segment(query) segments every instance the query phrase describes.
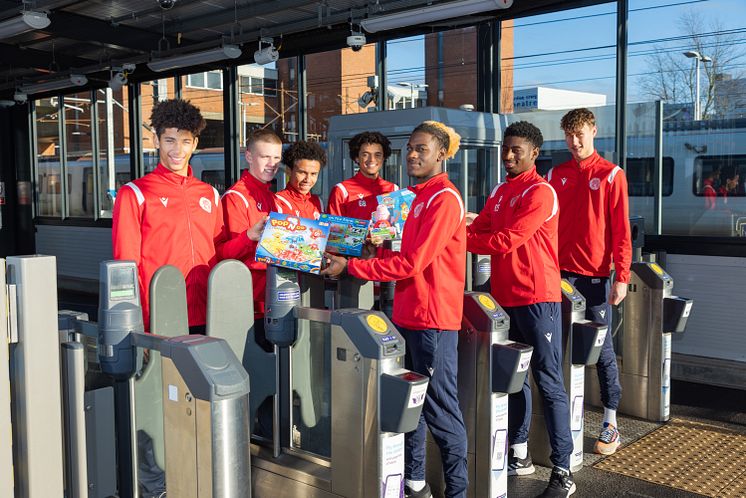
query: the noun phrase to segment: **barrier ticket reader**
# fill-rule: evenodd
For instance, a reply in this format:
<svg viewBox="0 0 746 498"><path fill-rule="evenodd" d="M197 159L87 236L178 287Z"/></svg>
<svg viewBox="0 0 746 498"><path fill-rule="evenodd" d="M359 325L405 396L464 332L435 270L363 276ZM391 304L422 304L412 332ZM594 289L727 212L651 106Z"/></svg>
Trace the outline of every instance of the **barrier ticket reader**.
<svg viewBox="0 0 746 498"><path fill-rule="evenodd" d="M469 472L468 496L479 498L497 498L507 496L508 406L509 394L519 392L524 384L534 347L508 340L510 324L508 316L490 294L479 292L465 292L462 328L459 333L458 360L458 383L459 401L467 431L468 444L467 457ZM441 465L437 447L434 442L428 440L428 451L427 478L435 495L442 495L444 488Z"/></svg>
<svg viewBox="0 0 746 498"><path fill-rule="evenodd" d="M255 387L276 397L272 442L280 444L271 448L259 441L252 446L253 488L255 497L299 496L322 497L401 498L404 488L404 433L415 429L419 419L428 385L427 377L402 368L405 351L405 341L382 312L348 308L331 310L301 305L319 299L305 294L314 286L313 277L269 265L267 273L267 301L265 329L268 340L274 344L277 354L277 383L271 388ZM300 378L311 375L320 380L309 384ZM246 367L254 380L254 362L247 362ZM319 354L315 344L323 346L326 355Z"/></svg>
<svg viewBox="0 0 746 498"><path fill-rule="evenodd" d="M659 264L648 262L634 262L631 267L631 278L628 288L628 294L624 301L624 314L620 340L618 342L617 359L623 394L618 410L622 413L653 421L667 421L670 416L670 371L672 334L684 331L693 303L691 299L672 295L674 281ZM592 374L585 393L593 405L601 406L597 376Z"/></svg>
<svg viewBox="0 0 746 498"><path fill-rule="evenodd" d="M248 412L249 378L225 340L202 336L166 337L143 333L142 312L140 307L136 264L126 261L106 261L101 264L101 290L99 308L99 362L103 372L115 378L120 383L131 383L138 366L137 347L159 352L162 359L163 419L166 460L166 485L169 496L188 498L222 497L250 497L251 481L249 453ZM151 288L151 299L158 300L161 294L176 294L185 297L184 279L178 268L167 266L158 270ZM133 391L130 387L130 400L119 401L119 408L133 407ZM132 436L119 433L119 439L132 441Z"/></svg>
<svg viewBox="0 0 746 498"><path fill-rule="evenodd" d="M573 442L573 450L570 460L570 471L575 472L583 468L585 369L589 365L595 365L598 360L603 343L608 332L608 326L592 322L585 318L586 300L569 282L563 279L561 283L562 297L563 362L563 373L570 406L570 425ZM538 387L532 384L532 394L533 408L529 441L530 452L534 461L545 466L552 467L550 456L551 450L543 410L543 406Z"/></svg>

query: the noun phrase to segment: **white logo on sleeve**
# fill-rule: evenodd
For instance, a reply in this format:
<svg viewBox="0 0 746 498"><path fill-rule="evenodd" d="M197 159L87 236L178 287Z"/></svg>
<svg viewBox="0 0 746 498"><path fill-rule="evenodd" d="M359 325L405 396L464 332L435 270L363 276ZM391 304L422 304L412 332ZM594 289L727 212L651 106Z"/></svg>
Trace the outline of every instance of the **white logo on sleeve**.
<svg viewBox="0 0 746 498"><path fill-rule="evenodd" d="M605 318L606 312L606 310L600 310L599 313L601 317L601 318Z"/></svg>
<svg viewBox="0 0 746 498"><path fill-rule="evenodd" d="M415 207L414 212L414 216L415 218L419 216L424 206L424 203L420 203Z"/></svg>
<svg viewBox="0 0 746 498"><path fill-rule="evenodd" d="M590 189L593 190L597 190L599 189L601 184L601 180L598 178L594 178L590 180L589 185Z"/></svg>
<svg viewBox="0 0 746 498"><path fill-rule="evenodd" d="M561 182L563 186L566 184L567 179L568 178L564 177L562 179L561 177Z"/></svg>
<svg viewBox="0 0 746 498"><path fill-rule="evenodd" d="M212 201L209 199L205 197L201 197L199 200L199 204L202 209L208 213L211 213L212 207Z"/></svg>
<svg viewBox="0 0 746 498"><path fill-rule="evenodd" d="M257 204L257 209L261 211L262 209L262 204L263 203L259 202Z"/></svg>
<svg viewBox="0 0 746 498"><path fill-rule="evenodd" d="M547 340L547 341L551 343L552 336L552 332L548 332L544 334L544 335Z"/></svg>
<svg viewBox="0 0 746 498"><path fill-rule="evenodd" d="M164 207L167 207L168 202L168 198L166 197L160 197L160 200Z"/></svg>
<svg viewBox="0 0 746 498"><path fill-rule="evenodd" d="M510 201L510 207L514 207L520 196L514 196Z"/></svg>

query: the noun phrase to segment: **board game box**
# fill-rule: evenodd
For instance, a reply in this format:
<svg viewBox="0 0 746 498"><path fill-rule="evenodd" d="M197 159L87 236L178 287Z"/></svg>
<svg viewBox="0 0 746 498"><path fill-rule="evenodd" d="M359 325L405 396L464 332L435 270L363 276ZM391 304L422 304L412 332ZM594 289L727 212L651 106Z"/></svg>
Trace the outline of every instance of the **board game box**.
<svg viewBox="0 0 746 498"><path fill-rule="evenodd" d="M272 212L269 216L256 251L256 261L285 267L305 272L318 274L321 267L322 259L329 235L329 223L321 220L311 220L291 215Z"/></svg>
<svg viewBox="0 0 746 498"><path fill-rule="evenodd" d="M329 222L329 236L326 248L327 252L350 256L361 256L362 250L368 230L369 222L365 220L347 217L325 214L321 214L320 221Z"/></svg>
<svg viewBox="0 0 746 498"><path fill-rule="evenodd" d="M377 210L373 213L370 228L371 237L379 237L385 240L397 238L401 238L403 231L404 224L408 216L413 201L416 195L410 189L403 189L376 196L379 204Z"/></svg>

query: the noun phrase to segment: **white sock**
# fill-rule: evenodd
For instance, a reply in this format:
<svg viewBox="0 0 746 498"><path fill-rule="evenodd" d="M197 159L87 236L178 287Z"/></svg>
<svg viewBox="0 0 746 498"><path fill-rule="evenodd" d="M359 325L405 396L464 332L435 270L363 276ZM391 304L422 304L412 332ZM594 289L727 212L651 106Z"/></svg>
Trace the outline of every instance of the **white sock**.
<svg viewBox="0 0 746 498"><path fill-rule="evenodd" d="M512 448L515 456L520 459L525 459L528 455L528 449L527 442L516 444L510 446L511 450Z"/></svg>
<svg viewBox="0 0 746 498"><path fill-rule="evenodd" d="M604 408L604 418L603 422L615 426L613 427L617 427L616 410L614 409Z"/></svg>
<svg viewBox="0 0 746 498"><path fill-rule="evenodd" d="M421 491L425 486L426 483L425 480L421 480L415 481L407 479L405 482L407 487L411 490L415 492Z"/></svg>

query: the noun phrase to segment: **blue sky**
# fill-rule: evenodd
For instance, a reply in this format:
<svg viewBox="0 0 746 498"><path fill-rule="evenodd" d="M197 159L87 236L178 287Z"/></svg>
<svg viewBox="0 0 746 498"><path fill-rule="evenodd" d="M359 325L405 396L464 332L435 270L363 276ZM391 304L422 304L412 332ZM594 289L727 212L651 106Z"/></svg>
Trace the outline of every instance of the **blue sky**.
<svg viewBox="0 0 746 498"><path fill-rule="evenodd" d="M515 88L526 88L538 85L606 94L609 104L615 100L615 43L616 2L585 8L519 19L515 23L514 33L515 47ZM628 83L630 101L647 100L638 90L637 82L640 75L648 71L647 54L656 46L676 52L689 49L685 40L664 40L683 34L678 25L681 15L690 10L709 23L716 20L726 29L741 30L733 35L738 43L737 48L746 52L746 0L630 0ZM400 81L418 82L424 81L424 45L422 37L390 41L388 49L389 80L393 82ZM746 71L746 56L741 70Z"/></svg>

